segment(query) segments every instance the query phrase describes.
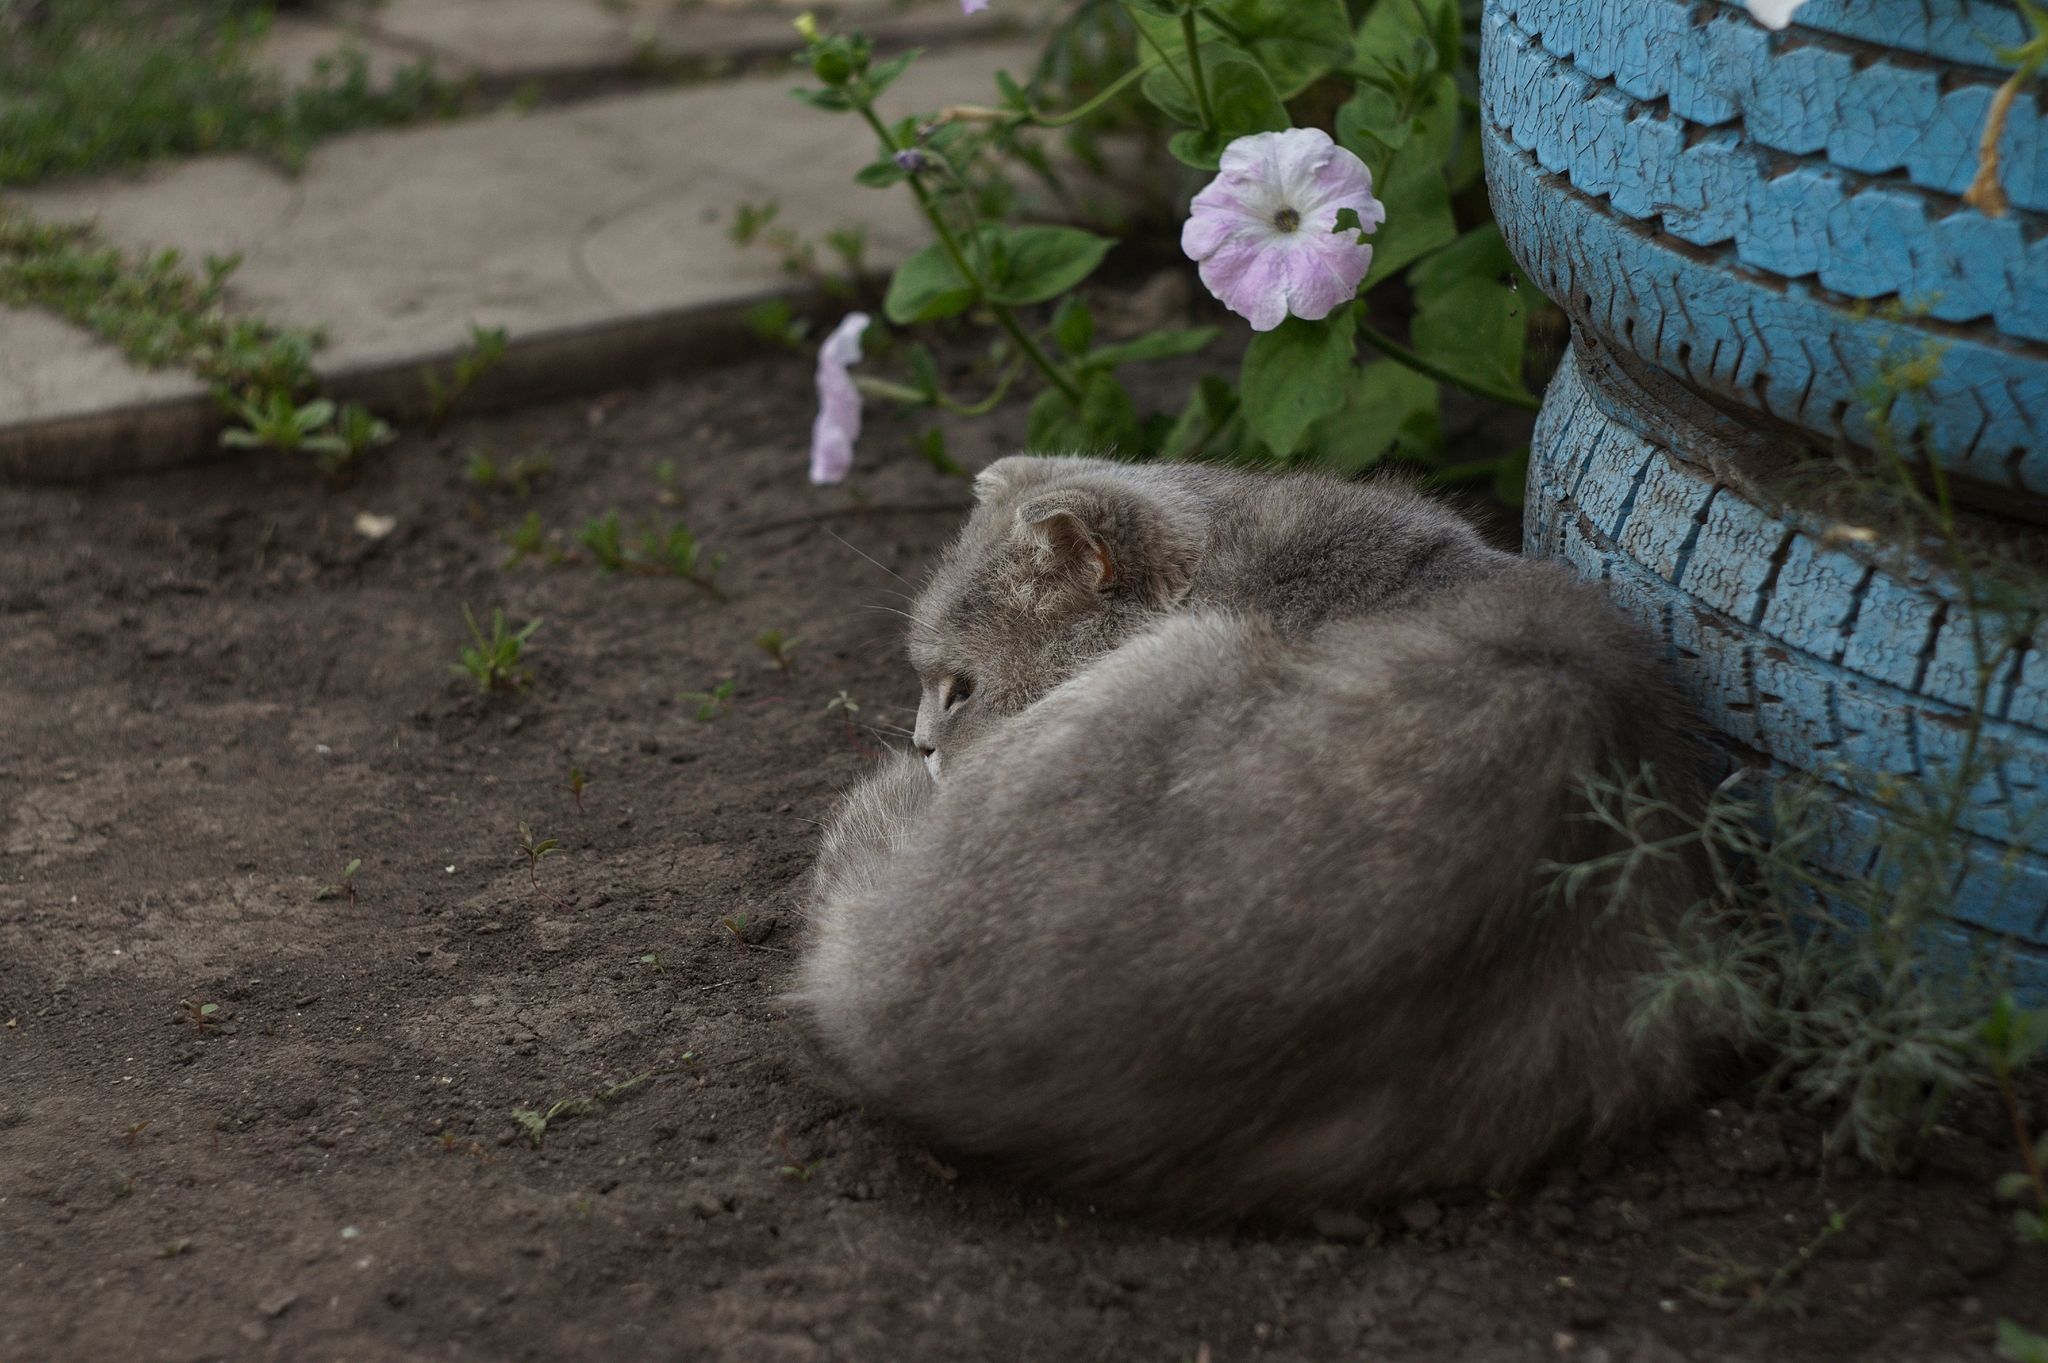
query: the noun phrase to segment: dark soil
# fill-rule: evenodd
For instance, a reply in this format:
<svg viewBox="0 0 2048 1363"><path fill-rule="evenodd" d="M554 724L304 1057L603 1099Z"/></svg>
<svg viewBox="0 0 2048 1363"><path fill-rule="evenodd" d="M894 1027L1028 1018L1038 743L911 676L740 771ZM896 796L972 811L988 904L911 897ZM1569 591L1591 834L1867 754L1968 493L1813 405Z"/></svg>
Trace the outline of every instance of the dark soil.
<svg viewBox="0 0 2048 1363"><path fill-rule="evenodd" d="M1317 1230L1192 1233L1114 1218L962 1166L810 1083L778 995L803 944L802 889L819 821L913 714L894 612L954 527L965 486L928 470L886 420L873 423L857 482L867 509L804 482L809 366L794 356L405 439L350 489L330 493L292 461L256 459L83 490L0 489L0 1359L1074 1359L1575 1358L1589 1361L1986 1357L1997 1316L2038 1317L2048 1299L2048 1253L2017 1247L1991 1185L2016 1162L2001 1113L1985 1100L1955 1107L1915 1179L1889 1182L1818 1155L1822 1128L1808 1117L1706 1101L1661 1132L1554 1169L1532 1183L1323 1218ZM673 458L685 517L728 562L723 601L680 581L501 563L493 531L534 508L559 528L616 505L628 520L662 511L650 466ZM465 605L541 625L527 694L486 700L452 675ZM527 500L462 481L465 450L549 451L557 471ZM1730 1264L1769 1276L1850 1208L1849 1228L1782 1283L1806 1314L1758 1308ZM1018 437L1019 412L955 433L954 452L975 467ZM512 1116L654 1076L530 1137ZM676 695L730 679L731 707L705 723ZM769 627L804 638L785 677L751 641ZM522 821L563 846L530 874L517 845ZM844 690L861 705L852 734L825 702ZM398 518L386 539L353 529L363 511ZM319 894L358 856L355 896ZM566 785L572 763L590 776L579 807Z"/></svg>

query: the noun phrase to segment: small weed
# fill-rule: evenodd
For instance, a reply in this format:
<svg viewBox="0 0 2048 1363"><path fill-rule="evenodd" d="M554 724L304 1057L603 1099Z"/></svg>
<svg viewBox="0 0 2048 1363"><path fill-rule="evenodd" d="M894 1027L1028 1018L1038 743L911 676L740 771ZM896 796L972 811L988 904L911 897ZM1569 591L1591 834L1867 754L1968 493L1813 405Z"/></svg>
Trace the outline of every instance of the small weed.
<svg viewBox="0 0 2048 1363"><path fill-rule="evenodd" d="M230 414L244 424L221 431L220 444L232 448L269 448L288 453L304 450L329 459L346 457L347 443L329 428L335 415L335 404L323 398L299 404L287 389L276 388L263 395L228 399Z"/></svg>
<svg viewBox="0 0 2048 1363"><path fill-rule="evenodd" d="M542 840L536 838L528 824L522 822L519 826L521 838L519 849L528 858L530 880L535 892L568 912L571 906L540 888L537 881L537 865L544 858L559 851L559 840L551 838Z"/></svg>
<svg viewBox="0 0 2048 1363"><path fill-rule="evenodd" d="M550 566L558 565L568 561L569 556L544 529L538 511L530 511L518 525L500 529L495 536L513 550L512 555L500 567L504 570L510 570L526 558L532 557Z"/></svg>
<svg viewBox="0 0 2048 1363"><path fill-rule="evenodd" d="M1791 1282L1806 1271L1826 1244L1844 1232L1850 1220L1864 1205L1860 1201L1845 1212L1832 1213L1818 1234L1768 1276L1713 1245L1708 1253L1681 1251L1683 1257L1709 1269L1688 1292L1705 1304L1723 1307L1734 1305L1737 1309L1754 1313L1781 1311L1804 1316L1804 1299L1788 1289Z"/></svg>
<svg viewBox="0 0 2048 1363"><path fill-rule="evenodd" d="M2016 1209L2014 1224L2023 1239L2048 1245L2048 1182L2044 1182L2043 1167L2048 1164L2048 1131L2035 1140L2018 1097L2015 1076L2048 1046L2048 1009L2028 1010L2020 1009L2010 993L2000 995L1990 1013L1976 1028L1972 1049L1991 1075L2005 1105L2025 1171L2007 1174L1998 1180L1996 1191L2001 1201L2016 1201L2031 1194L2034 1210Z"/></svg>
<svg viewBox="0 0 2048 1363"><path fill-rule="evenodd" d="M708 693L679 692L677 700L687 703L696 703L695 719L699 722L710 722L720 713L728 709L737 684L735 679L727 679Z"/></svg>
<svg viewBox="0 0 2048 1363"><path fill-rule="evenodd" d="M637 958L639 963L651 967L657 975L666 974L658 952L650 952Z"/></svg>
<svg viewBox="0 0 2048 1363"><path fill-rule="evenodd" d="M677 482L675 462L671 459L662 459L653 466L652 474L658 488L657 501L664 506L682 506L686 499Z"/></svg>
<svg viewBox="0 0 2048 1363"><path fill-rule="evenodd" d="M445 381L430 368L421 369L421 379L429 398L428 426L431 430L439 426L455 403L475 384L501 364L506 357L508 338L506 328L484 328L472 322L467 340L458 352L450 375Z"/></svg>
<svg viewBox="0 0 2048 1363"><path fill-rule="evenodd" d="M792 228L779 224L780 204L772 201L758 208L744 202L736 206L729 237L735 244L744 247L759 243L780 256L783 272L811 281L838 301L852 301L873 284L865 262L866 239L864 226L827 231L824 244L838 258L843 274L820 266L817 247ZM807 327L800 331L791 326L787 304L781 305L779 330L772 302L757 308L748 316L749 325L766 339L801 347Z"/></svg>
<svg viewBox="0 0 2048 1363"><path fill-rule="evenodd" d="M203 1032L217 1030L219 1025L214 1021L214 1016L219 1010L219 1005L189 999L181 1001L186 1012L185 1020L191 1022Z"/></svg>
<svg viewBox="0 0 2048 1363"><path fill-rule="evenodd" d="M558 1101L544 1111L514 1107L510 1115L527 1133L533 1148L538 1149L550 1124L564 1119L596 1113L605 1103L615 1101L627 1093L663 1074L675 1072L671 1069L647 1072L600 1091L592 1097ZM694 1057L686 1052L680 1059L687 1062Z"/></svg>
<svg viewBox="0 0 2048 1363"><path fill-rule="evenodd" d="M584 813L582 794L589 783L580 768L572 765L569 775L569 779L565 787L573 796L579 815Z"/></svg>
<svg viewBox="0 0 2048 1363"><path fill-rule="evenodd" d="M353 879L361 864L361 858L354 858L345 864L338 883L323 887L315 895L316 901L322 901L346 895L352 908L356 905L356 897Z"/></svg>
<svg viewBox="0 0 2048 1363"><path fill-rule="evenodd" d="M797 1161L791 1152L786 1130L777 1130L785 1163L777 1171L782 1178L808 1184L814 1173L827 1161L822 1158L812 1161L807 1164Z"/></svg>
<svg viewBox="0 0 2048 1363"><path fill-rule="evenodd" d="M828 701L824 710L828 714L836 710L840 712L848 741L860 755L872 759L878 759L880 755L868 749L861 743L853 726L853 716L859 712L861 706L843 688L837 696Z"/></svg>
<svg viewBox="0 0 2048 1363"><path fill-rule="evenodd" d="M811 319L795 315L788 301L781 299L769 299L749 309L743 319L749 330L762 340L800 353L806 350L811 327Z"/></svg>
<svg viewBox="0 0 2048 1363"><path fill-rule="evenodd" d="M788 638L778 629L769 629L756 636L754 641L769 657L776 668L786 677L792 675L792 651L803 642L801 637Z"/></svg>
<svg viewBox="0 0 2048 1363"><path fill-rule="evenodd" d="M485 1150L481 1143L473 1139L464 1143L452 1129L444 1129L439 1136L444 1154L462 1153L471 1155L479 1159L487 1158Z"/></svg>
<svg viewBox="0 0 2048 1363"><path fill-rule="evenodd" d="M472 485L485 490L505 490L520 498L529 496L538 480L553 473L553 459L545 453L521 454L501 463L493 454L480 449L474 449L469 452L463 475Z"/></svg>
<svg viewBox="0 0 2048 1363"><path fill-rule="evenodd" d="M720 919L721 924L732 936L738 944L742 954L751 949L775 952L779 954L786 954L779 948L769 947L761 943L749 943L743 935L750 918L745 912Z"/></svg>
<svg viewBox="0 0 2048 1363"><path fill-rule="evenodd" d="M725 595L716 584L716 578L726 561L726 554L717 553L705 558L695 537L686 526L677 523L660 530L648 526L641 533L639 563L645 571L664 573L689 582L722 600Z"/></svg>
<svg viewBox="0 0 2048 1363"><path fill-rule="evenodd" d="M470 675L484 695L500 691L521 692L532 681L532 673L523 664L526 643L543 622L539 619L531 620L516 633L509 630L502 610L494 611L492 634L486 639L469 608L465 603L463 613L476 646L463 648L460 653L461 662L450 669L455 675Z"/></svg>
<svg viewBox="0 0 2048 1363"><path fill-rule="evenodd" d="M629 566L622 543L619 514L614 510L601 517L591 517L576 535L577 542L590 552L596 563L598 577L607 577L627 570Z"/></svg>
<svg viewBox="0 0 2048 1363"><path fill-rule="evenodd" d="M369 451L392 443L397 438L389 423L377 417L358 402L347 402L340 407L335 418L335 439L339 441L339 448L326 447L316 452L316 466L333 482L341 482L350 476Z"/></svg>
<svg viewBox="0 0 2048 1363"><path fill-rule="evenodd" d="M114 1194L117 1198L133 1196L135 1189L135 1179L133 1175L122 1173L117 1173L114 1188Z"/></svg>
<svg viewBox="0 0 2048 1363"><path fill-rule="evenodd" d="M163 1245L158 1251L156 1257L163 1258L173 1258L180 1257L191 1251L193 1244L192 1238L187 1237L172 1240Z"/></svg>
<svg viewBox="0 0 2048 1363"><path fill-rule="evenodd" d="M151 1123L151 1119L129 1121L124 1128L125 1143L131 1148L139 1148L139 1138L141 1134Z"/></svg>

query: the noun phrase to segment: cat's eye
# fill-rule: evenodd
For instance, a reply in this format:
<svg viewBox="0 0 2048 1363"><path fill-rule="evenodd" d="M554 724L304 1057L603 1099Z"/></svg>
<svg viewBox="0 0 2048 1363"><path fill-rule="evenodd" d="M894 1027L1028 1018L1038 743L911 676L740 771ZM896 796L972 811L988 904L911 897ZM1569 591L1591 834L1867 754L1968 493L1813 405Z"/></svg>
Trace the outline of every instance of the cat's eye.
<svg viewBox="0 0 2048 1363"><path fill-rule="evenodd" d="M949 682L944 703L945 710L951 711L972 695L973 685L971 678L963 674L956 674Z"/></svg>

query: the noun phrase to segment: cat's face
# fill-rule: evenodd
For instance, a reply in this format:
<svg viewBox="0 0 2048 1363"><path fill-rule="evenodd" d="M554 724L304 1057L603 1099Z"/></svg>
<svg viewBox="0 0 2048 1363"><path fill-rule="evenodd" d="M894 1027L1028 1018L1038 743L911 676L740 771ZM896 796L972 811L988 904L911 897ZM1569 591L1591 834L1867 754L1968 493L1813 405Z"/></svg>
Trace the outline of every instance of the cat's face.
<svg viewBox="0 0 2048 1363"><path fill-rule="evenodd" d="M977 479L978 506L914 606L908 653L923 688L914 741L935 777L951 759L984 739L1013 716L1175 605L1187 590L1201 542L1201 521L1154 490L1138 488L1118 465L1089 460L1014 458L997 462Z"/></svg>

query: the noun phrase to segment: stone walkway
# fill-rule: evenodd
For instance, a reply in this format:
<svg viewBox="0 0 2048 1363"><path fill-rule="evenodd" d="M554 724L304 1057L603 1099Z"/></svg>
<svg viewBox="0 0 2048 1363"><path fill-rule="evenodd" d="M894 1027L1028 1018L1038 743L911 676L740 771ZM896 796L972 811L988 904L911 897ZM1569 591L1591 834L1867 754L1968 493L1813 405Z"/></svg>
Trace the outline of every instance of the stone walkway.
<svg viewBox="0 0 2048 1363"><path fill-rule="evenodd" d="M330 392L403 417L423 403L419 366L451 356L474 325L507 328L513 346L494 386L525 397L603 389L727 352L746 338L740 315L763 298L794 290L773 252L734 247L727 234L737 204L780 202L782 222L815 239L834 227L866 223L873 262L889 265L928 240L905 193L853 187L849 176L874 155L871 133L853 117L819 114L788 97L794 74L592 99L533 112L350 136L321 144L296 178L253 158L226 155L165 164L143 173L9 192L6 201L43 220L94 219L110 240L132 250L176 247L195 263L209 253L244 255L228 289L230 308L291 326L325 326L329 341L316 360ZM64 479L181 462L212 451L220 423L201 384L181 371L144 372L72 325L36 311L0 309L0 476ZM363 35L381 64L429 47L475 70L506 74L574 60L590 70L631 50L648 15L674 33L693 22L732 36L768 20L786 28L789 10L599 4L597 0L389 0ZM1028 71L1037 49L1013 38L969 43L926 55L884 100L899 113L989 99L994 70ZM961 21L956 4L896 11L892 22ZM323 49L300 29L281 33L272 60Z"/></svg>

